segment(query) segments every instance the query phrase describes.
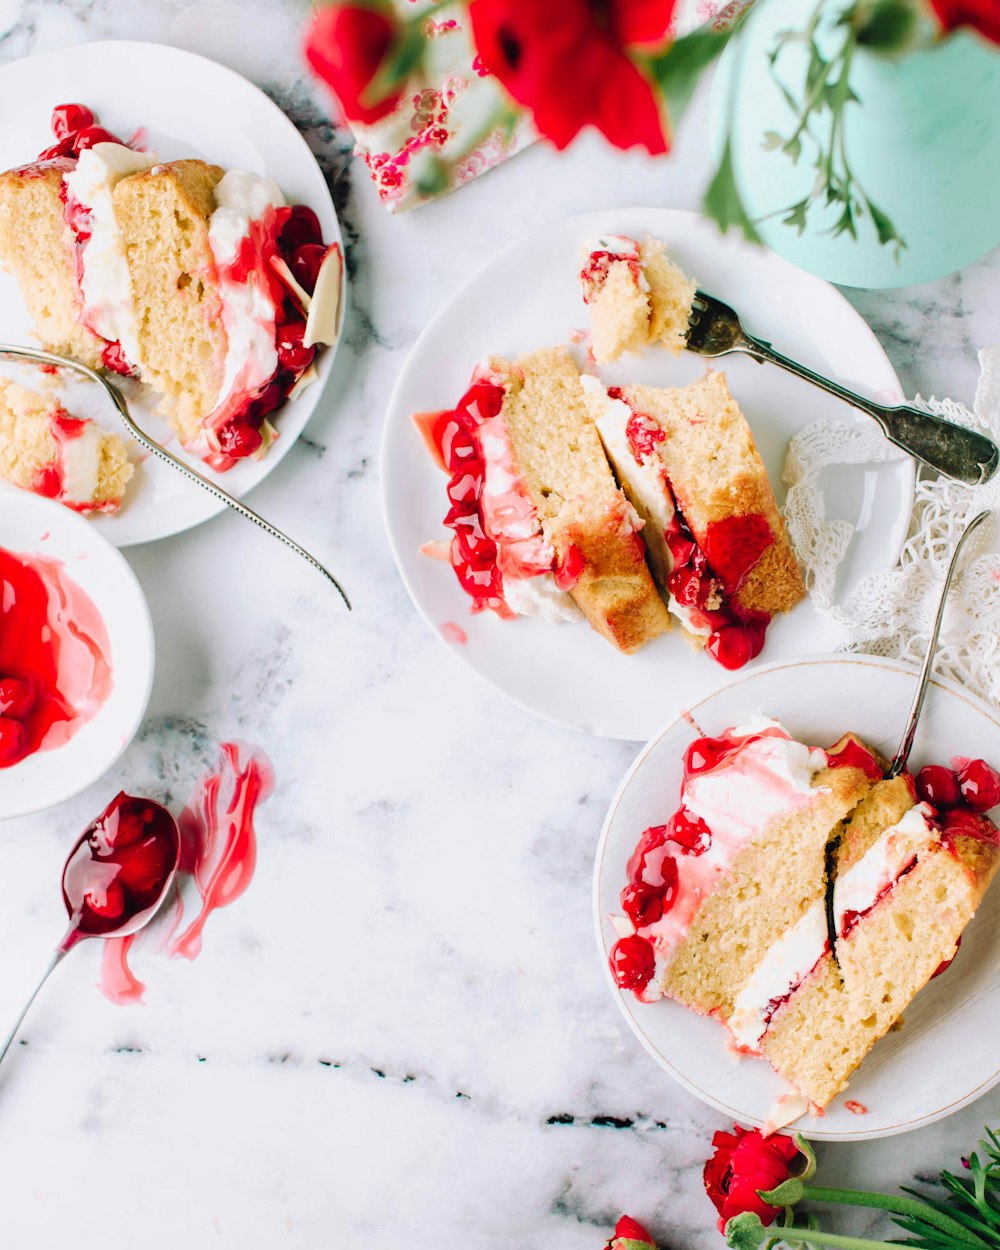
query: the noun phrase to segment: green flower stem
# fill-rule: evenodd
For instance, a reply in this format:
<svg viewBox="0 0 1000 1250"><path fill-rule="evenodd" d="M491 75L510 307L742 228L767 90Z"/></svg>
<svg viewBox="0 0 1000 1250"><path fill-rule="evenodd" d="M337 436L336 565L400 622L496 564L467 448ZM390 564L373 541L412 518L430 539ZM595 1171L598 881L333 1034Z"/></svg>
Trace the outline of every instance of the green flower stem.
<svg viewBox="0 0 1000 1250"><path fill-rule="evenodd" d="M923 1221L954 1239L958 1246L975 1247L979 1250L989 1244L973 1233L964 1225L919 1200L900 1195L887 1195L882 1193L839 1189L804 1185L802 1198L822 1203L846 1205L878 1209Z"/></svg>

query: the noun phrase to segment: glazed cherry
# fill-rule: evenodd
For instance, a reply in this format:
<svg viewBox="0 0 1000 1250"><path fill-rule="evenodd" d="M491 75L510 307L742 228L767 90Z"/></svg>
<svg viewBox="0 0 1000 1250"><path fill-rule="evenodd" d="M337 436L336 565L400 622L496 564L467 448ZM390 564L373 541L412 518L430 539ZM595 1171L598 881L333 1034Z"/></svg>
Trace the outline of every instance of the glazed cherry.
<svg viewBox="0 0 1000 1250"><path fill-rule="evenodd" d="M967 761L958 774L958 781L962 799L967 805L977 811L987 811L1000 804L1000 774L982 759Z"/></svg>
<svg viewBox="0 0 1000 1250"><path fill-rule="evenodd" d="M0 766L5 766L18 761L24 757L27 732L21 721L7 716L0 716Z"/></svg>
<svg viewBox="0 0 1000 1250"><path fill-rule="evenodd" d="M106 143L119 144L119 138L103 127L91 125L77 132L73 137L74 148L76 152L91 148L100 143Z"/></svg>
<svg viewBox="0 0 1000 1250"><path fill-rule="evenodd" d="M652 945L642 937L634 935L623 938L616 942L610 953L609 964L616 983L621 989L643 990L652 978L655 968L655 958Z"/></svg>
<svg viewBox="0 0 1000 1250"><path fill-rule="evenodd" d="M668 830L666 825L650 826L642 833L638 845L628 861L626 870L629 882L635 884L643 881L646 867L646 861L650 853L664 846L667 839Z"/></svg>
<svg viewBox="0 0 1000 1250"><path fill-rule="evenodd" d="M280 366L294 373L301 373L311 365L316 353L315 346L306 347L302 344L307 323L301 321L288 322L279 327L276 342L277 353Z"/></svg>
<svg viewBox="0 0 1000 1250"><path fill-rule="evenodd" d="M945 839L960 836L972 838L993 845L1000 845L1000 830L984 815L967 807L959 807L942 813L938 820Z"/></svg>
<svg viewBox="0 0 1000 1250"><path fill-rule="evenodd" d="M725 738L702 737L692 742L685 753L684 762L684 771L685 779L714 767L732 748L732 744Z"/></svg>
<svg viewBox="0 0 1000 1250"><path fill-rule="evenodd" d="M620 900L622 908L637 929L653 924L660 920L664 912L665 895L658 888L641 883L628 885L621 891Z"/></svg>
<svg viewBox="0 0 1000 1250"><path fill-rule="evenodd" d="M83 936L104 936L139 929L160 905L179 862L180 837L176 821L164 807L154 801L120 793L97 819L85 830L68 857L63 874L63 895L72 926L64 942L64 949Z"/></svg>
<svg viewBox="0 0 1000 1250"><path fill-rule="evenodd" d="M728 670L735 670L742 667L759 652L759 647L755 651L755 639L752 632L742 625L726 625L716 630L709 636L705 649L720 665Z"/></svg>
<svg viewBox="0 0 1000 1250"><path fill-rule="evenodd" d="M95 119L93 112L84 105L76 103L69 103L56 106L53 110L51 117L51 128L57 140L61 140L78 132L94 125Z"/></svg>
<svg viewBox="0 0 1000 1250"><path fill-rule="evenodd" d="M306 291L311 294L315 289L320 269L325 258L327 250L322 244L306 243L298 247L290 254L288 262L293 276Z"/></svg>
<svg viewBox="0 0 1000 1250"><path fill-rule="evenodd" d="M930 765L919 770L915 780L917 794L919 798L942 810L955 807L961 800L958 775L951 769L942 766Z"/></svg>
<svg viewBox="0 0 1000 1250"><path fill-rule="evenodd" d="M684 853L696 856L703 854L711 845L712 835L708 826L702 818L681 807L672 818L669 824L669 839L679 845Z"/></svg>
<svg viewBox="0 0 1000 1250"><path fill-rule="evenodd" d="M241 417L230 422L219 431L218 436L220 446L223 452L234 459L245 458L253 455L262 446L263 438L260 427Z"/></svg>
<svg viewBox="0 0 1000 1250"><path fill-rule="evenodd" d="M7 678L0 679L0 716L21 720L25 719L35 707L40 693L38 682L33 679Z"/></svg>
<svg viewBox="0 0 1000 1250"><path fill-rule="evenodd" d="M294 205L288 211L288 217L278 233L279 247L286 252L291 252L305 244L315 244L322 245L322 232L318 218L312 209L304 205Z"/></svg>

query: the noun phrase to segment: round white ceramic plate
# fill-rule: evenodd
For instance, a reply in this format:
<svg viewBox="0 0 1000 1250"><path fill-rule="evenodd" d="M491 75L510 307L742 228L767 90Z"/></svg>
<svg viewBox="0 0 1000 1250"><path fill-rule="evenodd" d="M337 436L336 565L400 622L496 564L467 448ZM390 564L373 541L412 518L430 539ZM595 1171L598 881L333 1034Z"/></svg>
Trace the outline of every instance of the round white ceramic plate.
<svg viewBox="0 0 1000 1250"><path fill-rule="evenodd" d="M506 622L489 613L471 617L468 600L448 565L419 554L421 543L450 535L441 524L447 508L446 479L432 461L409 417L415 412L448 408L463 394L477 360L489 352L511 356L570 339L572 332L589 324L577 277L583 259L597 235L610 233L663 238L679 264L703 286L739 309L748 328L803 362L861 392L891 400L901 395L894 371L868 326L832 286L733 236L724 237L695 214L666 209L629 209L590 214L547 226L493 257L453 298L423 331L397 381L383 434L382 469L385 520L397 564L413 600L433 629L476 671L520 705L557 723L610 737L645 741L673 713L717 688L729 675L707 656L693 652L675 630L628 658L583 625L550 625L530 618ZM902 459L887 464L831 469L823 480L830 515L846 519L858 529L840 580L841 588L897 560L912 508L913 461ZM719 361L749 422L780 502L782 470L789 437L814 420L828 418L849 423L868 418L779 370L735 356ZM805 603L771 625L763 662L836 648L838 635ZM706 360L653 349L600 372L607 381L679 386L703 375Z"/></svg>
<svg viewBox="0 0 1000 1250"><path fill-rule="evenodd" d="M1000 1060L993 1040L1000 1009L1000 888L992 888L966 932L958 956L948 972L930 982L904 1014L904 1027L881 1040L852 1077L847 1091L832 1102L822 1118L805 1117L796 1124L809 1138L859 1140L905 1132L940 1119L985 1093L1000 1080ZM607 915L619 910L619 893L626 879L626 862L645 827L661 822L675 810L680 789L683 753L697 733L688 720L679 716L640 752L611 805L597 851L594 887L594 915L599 950L611 991L635 1033L657 1062L698 1097L739 1122L762 1125L787 1087L763 1060L735 1057L727 1047L725 1030L717 1021L697 1016L669 999L646 1005L615 987L606 960L615 939ZM915 670L899 662L864 656L811 658L759 668L691 707L688 714L709 736L761 714L780 720L795 738L826 747L851 729L888 757L895 755L915 686ZM1000 719L992 708L952 683L932 682L910 760L914 770L926 763L948 763L956 754L1000 762ZM856 1115L845 1105L850 1100L868 1110Z"/></svg>
<svg viewBox="0 0 1000 1250"><path fill-rule="evenodd" d="M68 101L84 102L94 110L100 123L127 140L141 127L148 146L164 159L195 157L274 178L290 202L307 204L317 212L326 242L343 242L326 181L308 147L288 117L258 88L231 70L193 53L164 45L111 40L72 47L16 61L0 68L0 170L26 163L52 141L48 118L54 105ZM119 547L179 533L219 513L226 506L165 464L130 443L137 470L120 514L91 521ZM261 461L247 461L218 476L184 452L149 400L133 400L138 390L126 387L132 413L141 428L239 498L271 472L292 446L317 405L333 363L335 345L317 356L318 381L274 418L280 438ZM13 277L0 273L0 341L33 344L32 328ZM94 386L75 384L70 396L75 410L121 432L108 398ZM0 481L0 491L16 489Z"/></svg>
<svg viewBox="0 0 1000 1250"><path fill-rule="evenodd" d="M0 768L0 820L49 808L81 791L109 770L131 742L140 725L150 698L154 672L154 636L149 610L141 588L127 561L90 523L60 505L25 494L0 497L0 532L4 549L19 554L39 555L62 562L66 573L90 597L103 618L108 631L113 682L112 693L93 719L81 727L67 743L55 749L39 751L12 767Z"/></svg>

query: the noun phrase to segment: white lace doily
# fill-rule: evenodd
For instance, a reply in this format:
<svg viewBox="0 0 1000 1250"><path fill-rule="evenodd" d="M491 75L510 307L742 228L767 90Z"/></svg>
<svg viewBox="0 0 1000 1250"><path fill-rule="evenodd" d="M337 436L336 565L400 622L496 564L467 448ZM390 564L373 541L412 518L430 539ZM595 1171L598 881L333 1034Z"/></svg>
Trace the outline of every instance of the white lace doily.
<svg viewBox="0 0 1000 1250"><path fill-rule="evenodd" d="M984 509L1000 509L1000 473L986 485L973 487L940 478L921 467L918 471L913 512L905 544L897 567L867 576L840 602L834 596L837 571L850 546L854 528L846 522L828 519L819 474L828 465L886 462L902 454L883 437L874 422L846 429L843 424L823 421L805 428L790 444L783 477L788 489L785 512L789 533L818 613L839 626L842 636L841 649L921 662L952 550L967 522ZM977 530L951 591L935 668L992 702L1000 702L1000 553L996 552L997 523L995 517ZM980 351L981 375L972 412L952 400L916 401L918 405L949 420L981 430L1000 443L1000 346Z"/></svg>

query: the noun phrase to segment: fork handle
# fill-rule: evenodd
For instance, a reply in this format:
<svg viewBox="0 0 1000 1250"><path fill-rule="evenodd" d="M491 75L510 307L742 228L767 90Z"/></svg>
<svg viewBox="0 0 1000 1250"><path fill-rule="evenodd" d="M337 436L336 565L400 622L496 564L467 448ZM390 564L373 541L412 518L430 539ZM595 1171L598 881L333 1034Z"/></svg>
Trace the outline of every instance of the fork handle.
<svg viewBox="0 0 1000 1250"><path fill-rule="evenodd" d="M1000 463L1000 450L987 436L908 405L886 406L865 398L774 350L770 343L746 334L737 348L763 363L772 363L815 385L874 418L879 424L889 441L943 475L975 486L992 478Z"/></svg>

